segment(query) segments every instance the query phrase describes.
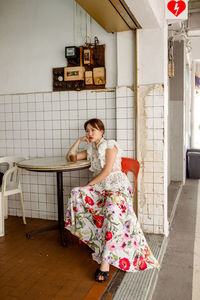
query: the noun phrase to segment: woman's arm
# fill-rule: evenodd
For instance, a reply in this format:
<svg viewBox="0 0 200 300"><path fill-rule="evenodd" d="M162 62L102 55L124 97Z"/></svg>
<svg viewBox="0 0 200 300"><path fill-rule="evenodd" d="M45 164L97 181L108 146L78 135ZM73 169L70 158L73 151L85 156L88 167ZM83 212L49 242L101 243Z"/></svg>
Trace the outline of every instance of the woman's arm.
<svg viewBox="0 0 200 300"><path fill-rule="evenodd" d="M93 185L100 182L108 176L112 171L114 163L115 162L118 150L116 146L115 146L111 149L106 149L105 165L102 171L94 178L89 182L89 185Z"/></svg>
<svg viewBox="0 0 200 300"><path fill-rule="evenodd" d="M89 142L87 137L85 136L86 137L82 137L78 139L77 140L71 147L67 153L66 156L66 160L69 161L70 161L70 154L74 152L76 152L76 150L77 150L80 143L81 142ZM87 151L85 150L82 151L77 153L77 160L82 160L87 159Z"/></svg>

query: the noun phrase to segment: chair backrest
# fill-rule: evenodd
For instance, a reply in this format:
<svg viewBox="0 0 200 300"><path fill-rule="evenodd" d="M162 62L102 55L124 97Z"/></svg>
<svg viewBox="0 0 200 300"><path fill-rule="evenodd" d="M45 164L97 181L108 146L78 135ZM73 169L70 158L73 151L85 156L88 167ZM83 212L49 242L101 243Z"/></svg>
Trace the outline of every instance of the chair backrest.
<svg viewBox="0 0 200 300"><path fill-rule="evenodd" d="M135 159L122 157L121 163L122 171L123 172L127 175L128 172L132 172L134 175L135 179L133 189L133 196L136 188L138 176L140 168L140 166L139 162Z"/></svg>
<svg viewBox="0 0 200 300"><path fill-rule="evenodd" d="M9 169L10 168L16 165L16 163L20 162L21 161L25 160L25 158L24 157L12 156L9 156L5 157L0 157L0 164L4 164L4 163L9 165Z"/></svg>
<svg viewBox="0 0 200 300"><path fill-rule="evenodd" d="M6 195L7 191L10 195L12 189L14 190L18 189L20 184L18 174L18 168L16 165L16 163L22 161L26 159L22 157L12 156L8 156L10 157L0 157L0 164L7 164L8 166L4 172L3 180L2 181L1 192L5 194Z"/></svg>
<svg viewBox="0 0 200 300"><path fill-rule="evenodd" d="M3 193L3 197L4 196L15 194L19 192L20 184L20 183L18 175L18 167L16 166L7 170L4 175L3 178L1 189L1 192Z"/></svg>

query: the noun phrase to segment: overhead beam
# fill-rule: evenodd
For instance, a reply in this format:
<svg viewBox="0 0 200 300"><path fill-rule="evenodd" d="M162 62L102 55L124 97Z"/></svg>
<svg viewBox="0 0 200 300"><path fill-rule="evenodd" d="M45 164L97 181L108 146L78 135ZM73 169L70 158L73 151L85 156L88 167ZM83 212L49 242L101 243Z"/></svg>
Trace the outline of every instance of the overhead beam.
<svg viewBox="0 0 200 300"><path fill-rule="evenodd" d="M137 21L132 12L127 5L124 0L75 0L88 14L108 32L118 32L130 30L133 30L137 28L141 28L140 24Z"/></svg>

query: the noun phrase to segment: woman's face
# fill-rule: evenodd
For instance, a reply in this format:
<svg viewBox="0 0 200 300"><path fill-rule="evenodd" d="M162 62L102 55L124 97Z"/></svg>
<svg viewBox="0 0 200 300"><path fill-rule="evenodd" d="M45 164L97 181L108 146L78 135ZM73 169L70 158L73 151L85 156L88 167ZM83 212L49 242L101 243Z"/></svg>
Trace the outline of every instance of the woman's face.
<svg viewBox="0 0 200 300"><path fill-rule="evenodd" d="M104 130L100 130L93 127L89 124L88 124L86 128L86 135L89 141L89 143L95 142L96 144L100 141L102 137L104 132L102 131Z"/></svg>

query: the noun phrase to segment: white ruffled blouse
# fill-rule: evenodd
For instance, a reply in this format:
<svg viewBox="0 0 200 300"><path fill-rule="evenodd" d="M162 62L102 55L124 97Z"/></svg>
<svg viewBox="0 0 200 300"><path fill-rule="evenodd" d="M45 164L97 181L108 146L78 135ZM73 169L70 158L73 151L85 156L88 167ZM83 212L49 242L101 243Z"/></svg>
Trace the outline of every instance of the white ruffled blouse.
<svg viewBox="0 0 200 300"><path fill-rule="evenodd" d="M115 140L107 140L102 137L102 138L98 144L97 145L94 143L89 144L87 150L87 159L91 162L91 166L89 170L95 173L95 176L101 172L104 167L105 163L106 148L107 149L111 149L115 146L117 147L118 151L116 159L114 163L112 172L121 170L121 160L122 152L118 144Z"/></svg>

